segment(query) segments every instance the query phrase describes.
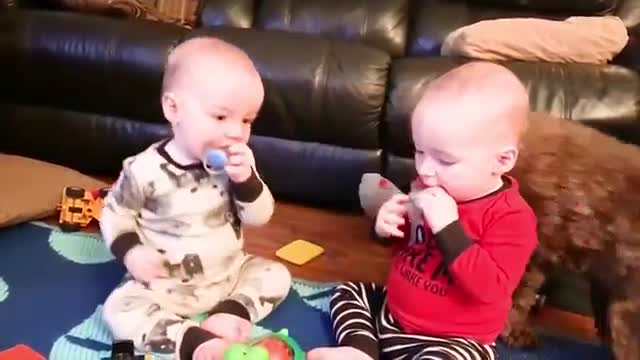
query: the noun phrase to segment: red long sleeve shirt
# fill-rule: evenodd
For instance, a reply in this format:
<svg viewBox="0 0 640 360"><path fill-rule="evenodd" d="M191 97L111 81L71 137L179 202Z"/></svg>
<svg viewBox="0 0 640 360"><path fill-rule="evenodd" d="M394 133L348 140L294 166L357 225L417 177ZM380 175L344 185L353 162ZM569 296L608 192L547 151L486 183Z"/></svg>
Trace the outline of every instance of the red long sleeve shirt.
<svg viewBox="0 0 640 360"><path fill-rule="evenodd" d="M405 332L442 337L465 337L486 344L494 342L506 323L513 293L537 244L536 218L532 210L520 195L516 179L505 177L505 185L495 192L481 198L458 204L459 219L434 235L429 230L421 213L417 211L410 211L407 224L403 227L405 239L399 239L394 245L392 266L387 283L388 308Z"/></svg>

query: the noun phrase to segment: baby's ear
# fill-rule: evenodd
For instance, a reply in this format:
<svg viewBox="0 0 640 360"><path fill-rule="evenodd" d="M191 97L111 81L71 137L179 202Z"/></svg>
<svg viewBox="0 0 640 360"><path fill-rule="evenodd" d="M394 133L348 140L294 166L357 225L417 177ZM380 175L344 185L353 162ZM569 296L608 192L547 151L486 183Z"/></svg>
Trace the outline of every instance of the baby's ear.
<svg viewBox="0 0 640 360"><path fill-rule="evenodd" d="M504 149L497 154L496 163L496 167L494 171L497 175L501 175L506 173L512 170L516 163L518 155L518 149L515 147L511 147Z"/></svg>
<svg viewBox="0 0 640 360"><path fill-rule="evenodd" d="M166 119L174 126L178 121L178 113L177 104L174 93L168 92L162 93L161 101L163 112Z"/></svg>

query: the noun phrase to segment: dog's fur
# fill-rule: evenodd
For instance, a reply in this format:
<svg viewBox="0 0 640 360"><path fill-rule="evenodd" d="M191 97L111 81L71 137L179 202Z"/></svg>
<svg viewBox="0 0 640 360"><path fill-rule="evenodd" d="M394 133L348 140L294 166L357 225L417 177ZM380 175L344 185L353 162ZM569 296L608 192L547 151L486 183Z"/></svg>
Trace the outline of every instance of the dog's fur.
<svg viewBox="0 0 640 360"><path fill-rule="evenodd" d="M574 121L561 119L540 113L532 115L530 125L516 166L511 173L520 182L521 192L538 216L539 246L515 294L508 325L500 337L509 345L534 345L535 339L527 320L536 295L544 280L544 274L550 267L557 266L582 273L591 280L595 317L599 332L610 345L617 360L636 360L640 358L640 147L623 143L592 128Z"/></svg>

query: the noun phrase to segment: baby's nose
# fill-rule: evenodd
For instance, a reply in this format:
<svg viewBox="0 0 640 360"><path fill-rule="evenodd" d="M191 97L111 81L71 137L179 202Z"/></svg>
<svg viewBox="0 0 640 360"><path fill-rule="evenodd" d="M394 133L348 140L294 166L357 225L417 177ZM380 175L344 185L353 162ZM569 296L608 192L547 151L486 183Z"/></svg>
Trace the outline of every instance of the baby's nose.
<svg viewBox="0 0 640 360"><path fill-rule="evenodd" d="M238 138L242 136L242 130L241 125L235 124L228 124L225 129L225 135L230 138L234 138L232 139Z"/></svg>

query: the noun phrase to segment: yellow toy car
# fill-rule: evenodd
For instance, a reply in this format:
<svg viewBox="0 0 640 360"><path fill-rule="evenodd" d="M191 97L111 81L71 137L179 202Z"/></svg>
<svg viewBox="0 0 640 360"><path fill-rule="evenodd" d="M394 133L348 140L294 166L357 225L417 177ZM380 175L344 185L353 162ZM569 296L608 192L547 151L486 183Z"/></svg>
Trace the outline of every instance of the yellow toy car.
<svg viewBox="0 0 640 360"><path fill-rule="evenodd" d="M62 231L69 232L77 231L82 227L87 227L94 219L98 222L104 202L104 198L110 189L104 188L98 189L92 192L79 187L64 187L60 204L57 205L57 210L60 210L59 221L59 225Z"/></svg>

